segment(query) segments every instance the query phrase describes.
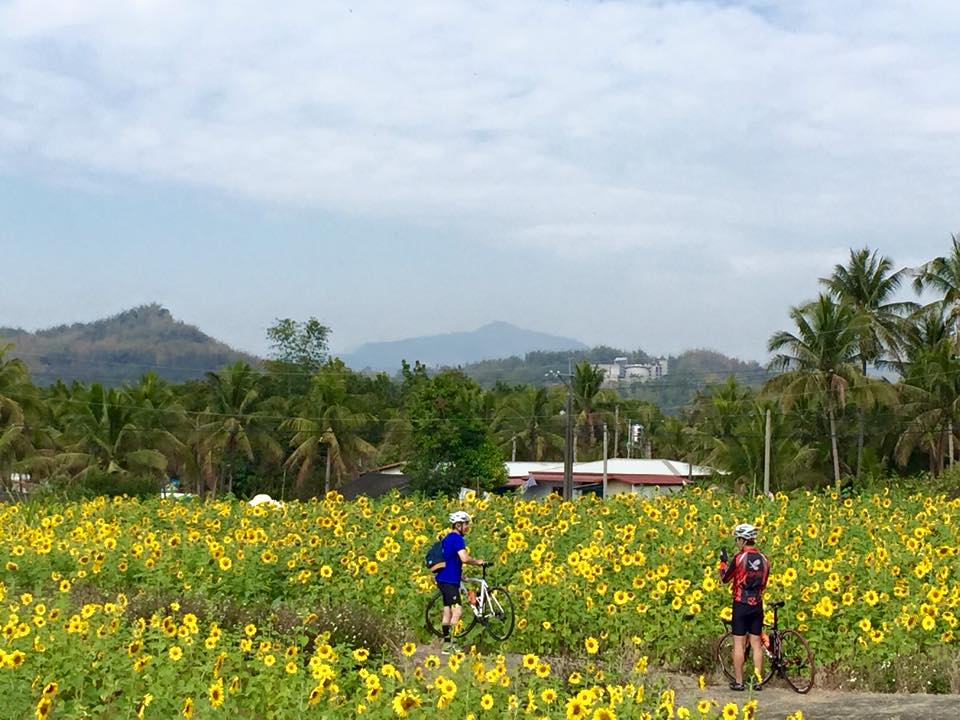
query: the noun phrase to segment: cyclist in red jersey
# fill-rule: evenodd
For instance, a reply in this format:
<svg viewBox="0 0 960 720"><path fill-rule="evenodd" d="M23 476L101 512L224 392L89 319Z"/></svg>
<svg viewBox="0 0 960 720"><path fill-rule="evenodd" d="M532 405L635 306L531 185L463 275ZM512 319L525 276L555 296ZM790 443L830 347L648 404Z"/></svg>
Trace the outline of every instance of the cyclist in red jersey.
<svg viewBox="0 0 960 720"><path fill-rule="evenodd" d="M729 564L726 549L721 550L719 575L722 581L732 585L733 612L732 616L733 654L733 665L735 681L731 683L731 690L742 691L746 689L743 679L743 670L746 640L750 642L755 670L758 677L762 672L763 653L761 638L764 614L763 605L763 593L767 584L770 566L768 558L756 548L757 529L751 524L740 524L733 530L738 552ZM759 682L753 682L754 688L760 690Z"/></svg>

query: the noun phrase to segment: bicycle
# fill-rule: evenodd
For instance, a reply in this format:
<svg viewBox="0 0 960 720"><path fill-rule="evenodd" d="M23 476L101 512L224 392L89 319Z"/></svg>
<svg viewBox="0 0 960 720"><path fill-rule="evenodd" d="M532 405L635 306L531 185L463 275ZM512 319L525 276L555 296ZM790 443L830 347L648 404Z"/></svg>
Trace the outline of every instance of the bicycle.
<svg viewBox="0 0 960 720"><path fill-rule="evenodd" d="M500 586L490 586L485 579L488 563L481 566L483 577L465 578L461 581L460 592L468 598L467 606L458 624L451 629L451 638L458 639L464 637L478 624L482 625L491 637L497 640L504 641L509 638L514 628L515 614L512 600L507 590ZM439 589L427 603L424 616L426 629L438 637L442 637L441 623L443 606ZM477 591L468 588L468 583L477 585Z"/></svg>
<svg viewBox="0 0 960 720"><path fill-rule="evenodd" d="M781 676L796 693L805 694L813 687L815 676L815 667L813 655L806 640L797 630L789 629L781 630L779 626L778 610L786 604L783 600L771 604L774 614L773 624L762 645L767 661L763 665L763 675L760 681L761 686L765 685L775 673ZM732 623L724 620L727 631L718 641L716 651L718 661L725 676L731 681L735 680L732 667L733 636L731 631ZM753 669L751 644L747 643L745 649L744 670Z"/></svg>

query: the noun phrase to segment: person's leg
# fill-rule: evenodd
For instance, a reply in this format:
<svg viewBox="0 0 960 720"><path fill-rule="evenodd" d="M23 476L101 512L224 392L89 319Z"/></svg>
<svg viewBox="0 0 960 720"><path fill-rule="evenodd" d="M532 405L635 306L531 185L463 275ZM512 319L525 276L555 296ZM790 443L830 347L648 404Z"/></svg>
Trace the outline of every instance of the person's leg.
<svg viewBox="0 0 960 720"><path fill-rule="evenodd" d="M759 686L760 680L763 676L762 675L763 651L761 638L759 634L749 634L748 636L753 657L754 674L752 681L754 685Z"/></svg>
<svg viewBox="0 0 960 720"><path fill-rule="evenodd" d="M743 683L743 669L745 654L745 646L746 636L742 635L733 635L733 666L735 681L738 685Z"/></svg>
<svg viewBox="0 0 960 720"><path fill-rule="evenodd" d="M451 620L452 616L452 607L445 605L443 607L441 620L442 640L447 643L450 639L450 629L452 624Z"/></svg>

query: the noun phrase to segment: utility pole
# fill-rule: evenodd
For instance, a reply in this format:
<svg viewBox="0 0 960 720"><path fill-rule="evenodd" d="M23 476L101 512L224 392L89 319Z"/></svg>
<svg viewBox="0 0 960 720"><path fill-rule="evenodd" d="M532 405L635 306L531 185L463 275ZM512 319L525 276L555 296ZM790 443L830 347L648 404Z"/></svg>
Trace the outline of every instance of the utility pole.
<svg viewBox="0 0 960 720"><path fill-rule="evenodd" d="M615 405L614 439L613 452L613 456L614 458L618 457L619 449L619 405Z"/></svg>
<svg viewBox="0 0 960 720"><path fill-rule="evenodd" d="M572 398L572 389L571 385L572 375L571 359L568 357L568 373L566 379L567 390L566 407L566 422L564 464L563 493L563 497L565 501L569 501L573 499L573 431L572 417L573 413Z"/></svg>
<svg viewBox="0 0 960 720"><path fill-rule="evenodd" d="M607 486L608 476L607 472L608 454L608 429L606 423L603 424L603 463L602 486L602 496L605 500L607 496Z"/></svg>
<svg viewBox="0 0 960 720"><path fill-rule="evenodd" d="M517 436L514 434L512 438L512 447L511 462L516 462L517 442Z"/></svg>
<svg viewBox="0 0 960 720"><path fill-rule="evenodd" d="M772 426L771 421L771 411L767 408L765 420L765 440L764 463L764 484L763 489L765 498L769 495L770 490L771 454Z"/></svg>
<svg viewBox="0 0 960 720"><path fill-rule="evenodd" d="M627 443L627 458L631 459L632 455L633 435L633 430L632 419L628 418L627 421L628 438Z"/></svg>

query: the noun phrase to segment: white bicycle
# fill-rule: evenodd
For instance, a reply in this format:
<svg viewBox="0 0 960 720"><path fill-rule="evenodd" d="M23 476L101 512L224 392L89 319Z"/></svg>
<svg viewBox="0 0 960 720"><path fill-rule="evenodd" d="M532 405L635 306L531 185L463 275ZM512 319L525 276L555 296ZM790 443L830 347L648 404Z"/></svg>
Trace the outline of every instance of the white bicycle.
<svg viewBox="0 0 960 720"><path fill-rule="evenodd" d="M479 623L494 639L502 641L508 639L514 628L515 617L513 603L508 591L500 586L490 586L485 579L488 563L482 566L482 577L465 578L461 581L460 592L467 600L463 615L457 625L451 629L451 638L463 638ZM425 611L425 627L435 635L442 638L441 622L443 607L442 598L439 589L427 603Z"/></svg>

